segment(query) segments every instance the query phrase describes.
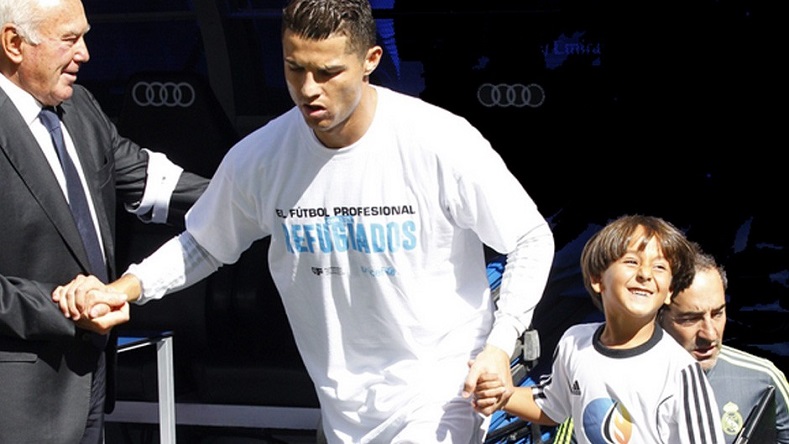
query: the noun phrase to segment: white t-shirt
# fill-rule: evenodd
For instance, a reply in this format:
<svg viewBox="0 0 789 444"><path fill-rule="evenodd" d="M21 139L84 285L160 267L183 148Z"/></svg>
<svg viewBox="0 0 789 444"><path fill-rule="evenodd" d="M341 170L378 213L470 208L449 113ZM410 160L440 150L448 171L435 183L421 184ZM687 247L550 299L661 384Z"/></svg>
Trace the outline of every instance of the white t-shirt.
<svg viewBox="0 0 789 444"><path fill-rule="evenodd" d="M187 214L187 230L203 248L223 263L233 263L256 240L271 234L269 265L308 371L316 386L326 427L340 439L355 442L375 441L387 427L395 427L422 405L457 399L468 371L467 361L479 352L487 339L507 350L531 320L532 311L542 294L552 261L553 240L546 222L529 196L481 134L463 119L415 98L377 87L378 103L374 120L365 135L355 144L341 149L327 149L319 142L296 107L249 135L229 151L202 197ZM501 301L493 334L494 312L485 269L483 243L504 254L526 245L530 259L513 273L521 278Z"/></svg>
<svg viewBox="0 0 789 444"><path fill-rule="evenodd" d="M603 328L603 323L589 323L571 326L557 343L551 375L532 390L535 401L545 414L559 424L572 415L576 440L580 443L601 443L624 442L635 444L647 443L724 444L715 397L701 367L673 338L656 325L654 336L646 343L633 349L610 349L601 344L599 338Z"/></svg>

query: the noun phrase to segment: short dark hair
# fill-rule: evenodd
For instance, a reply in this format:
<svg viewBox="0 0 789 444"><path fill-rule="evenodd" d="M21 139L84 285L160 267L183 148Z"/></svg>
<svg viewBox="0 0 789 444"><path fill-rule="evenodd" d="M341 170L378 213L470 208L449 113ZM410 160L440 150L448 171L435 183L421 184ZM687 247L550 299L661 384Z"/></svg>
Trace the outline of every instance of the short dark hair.
<svg viewBox="0 0 789 444"><path fill-rule="evenodd" d="M695 274L700 272L709 271L717 271L721 281L724 291L728 289L728 280L725 268L716 261L715 257L710 254L703 251L699 244L691 241L691 244L694 249L694 259L693 264L694 270L693 279L695 279ZM665 312L669 310L669 305L664 304L659 311L658 316L658 321L662 324L665 314ZM675 297L681 293L681 291L676 291L672 297L672 302ZM688 286L692 285L692 281Z"/></svg>
<svg viewBox="0 0 789 444"><path fill-rule="evenodd" d="M694 260L695 273L703 271L717 271L721 279L724 290L728 289L728 281L726 271L724 267L716 261L715 257L703 251L697 243L693 243L696 253Z"/></svg>
<svg viewBox="0 0 789 444"><path fill-rule="evenodd" d="M346 35L349 43L348 48L349 52L364 55L368 49L376 45L376 26L371 7L368 0L290 0L283 10L282 21L282 32L290 31L303 38L314 40L324 40L335 34Z"/></svg>

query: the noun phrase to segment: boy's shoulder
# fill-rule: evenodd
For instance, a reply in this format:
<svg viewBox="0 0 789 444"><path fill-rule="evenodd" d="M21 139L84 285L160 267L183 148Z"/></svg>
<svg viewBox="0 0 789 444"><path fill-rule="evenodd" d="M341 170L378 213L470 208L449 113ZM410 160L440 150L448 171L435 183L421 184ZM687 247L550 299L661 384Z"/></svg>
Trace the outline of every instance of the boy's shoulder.
<svg viewBox="0 0 789 444"><path fill-rule="evenodd" d="M577 336L584 335L589 335L594 334L595 331L605 324L603 322L589 322L585 323L581 323L577 324L571 326L566 330L565 335L573 335Z"/></svg>
<svg viewBox="0 0 789 444"><path fill-rule="evenodd" d="M566 329L560 341L561 342L569 342L573 343L588 342L592 342L593 338L598 330L602 328L605 322L591 322L587 323L582 323L573 325Z"/></svg>

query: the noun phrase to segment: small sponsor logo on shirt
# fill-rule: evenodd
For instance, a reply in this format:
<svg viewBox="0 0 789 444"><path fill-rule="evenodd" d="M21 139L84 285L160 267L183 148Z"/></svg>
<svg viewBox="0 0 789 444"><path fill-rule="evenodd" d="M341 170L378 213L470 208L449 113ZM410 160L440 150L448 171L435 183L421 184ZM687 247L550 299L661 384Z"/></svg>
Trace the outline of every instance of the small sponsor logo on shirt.
<svg viewBox="0 0 789 444"><path fill-rule="evenodd" d="M578 381L576 381L578 380L574 381L570 389L571 394L576 395L581 395L581 392L580 387Z"/></svg>
<svg viewBox="0 0 789 444"><path fill-rule="evenodd" d="M362 273L367 274L373 277L386 276L394 276L398 273L394 267L386 267L372 268L364 266L361 266Z"/></svg>
<svg viewBox="0 0 789 444"><path fill-rule="evenodd" d="M344 273L341 267L311 267L311 271L317 276L326 275L343 275Z"/></svg>

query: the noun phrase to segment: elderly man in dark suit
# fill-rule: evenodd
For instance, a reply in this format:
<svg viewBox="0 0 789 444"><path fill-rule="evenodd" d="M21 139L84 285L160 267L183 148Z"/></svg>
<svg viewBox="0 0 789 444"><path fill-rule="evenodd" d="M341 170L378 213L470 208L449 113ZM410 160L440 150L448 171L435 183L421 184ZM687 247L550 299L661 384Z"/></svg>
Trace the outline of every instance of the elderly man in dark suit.
<svg viewBox="0 0 789 444"><path fill-rule="evenodd" d="M67 319L51 300L52 289L79 274L103 275L110 280L116 277L114 243L116 204L124 204L126 209L147 221L183 225L183 215L207 186L207 179L185 172L160 153L151 152L122 137L89 92L75 83L79 67L90 59L84 38L89 26L80 0L0 0L0 74L0 249L0 443L98 443L102 442L104 413L112 410L114 340L107 340L112 327L129 319L127 303L107 301L114 311L103 324ZM94 230L92 244L81 229ZM97 251L97 261L89 260L91 250ZM51 119L39 114L49 108ZM82 201L82 215L75 209ZM58 144L65 152L55 151Z"/></svg>

